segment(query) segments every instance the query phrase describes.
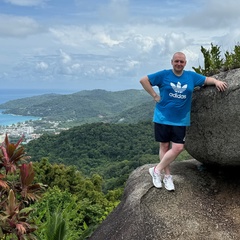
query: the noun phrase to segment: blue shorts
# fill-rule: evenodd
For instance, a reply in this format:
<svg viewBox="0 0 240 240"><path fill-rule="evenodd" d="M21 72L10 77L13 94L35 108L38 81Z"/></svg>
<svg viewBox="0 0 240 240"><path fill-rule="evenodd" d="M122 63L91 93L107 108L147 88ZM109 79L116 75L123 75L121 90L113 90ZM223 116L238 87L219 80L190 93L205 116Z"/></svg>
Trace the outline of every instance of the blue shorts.
<svg viewBox="0 0 240 240"><path fill-rule="evenodd" d="M174 126L162 124L156 123L154 123L155 140L158 142L171 142L184 144L185 143L186 127L187 126Z"/></svg>

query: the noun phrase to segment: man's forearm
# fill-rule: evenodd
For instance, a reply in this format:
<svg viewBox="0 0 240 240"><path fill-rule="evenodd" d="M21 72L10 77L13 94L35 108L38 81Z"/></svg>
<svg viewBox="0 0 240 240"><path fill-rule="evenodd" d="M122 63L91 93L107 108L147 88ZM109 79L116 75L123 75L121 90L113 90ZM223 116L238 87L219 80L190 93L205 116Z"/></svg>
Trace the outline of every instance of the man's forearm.
<svg viewBox="0 0 240 240"><path fill-rule="evenodd" d="M215 85L216 84L216 80L217 82L218 80L212 77L206 77L205 83L203 84L208 85Z"/></svg>
<svg viewBox="0 0 240 240"><path fill-rule="evenodd" d="M212 77L206 77L206 79L204 85L215 85L218 91L225 91L227 88L228 87L226 82L221 81L216 79Z"/></svg>
<svg viewBox="0 0 240 240"><path fill-rule="evenodd" d="M140 82L145 90L150 94L153 98L157 96L157 95L150 83L147 76L143 77L140 81Z"/></svg>
<svg viewBox="0 0 240 240"><path fill-rule="evenodd" d="M154 90L147 76L143 77L140 81L140 82L145 90L147 92L152 96L155 102L159 102L160 101L160 97Z"/></svg>

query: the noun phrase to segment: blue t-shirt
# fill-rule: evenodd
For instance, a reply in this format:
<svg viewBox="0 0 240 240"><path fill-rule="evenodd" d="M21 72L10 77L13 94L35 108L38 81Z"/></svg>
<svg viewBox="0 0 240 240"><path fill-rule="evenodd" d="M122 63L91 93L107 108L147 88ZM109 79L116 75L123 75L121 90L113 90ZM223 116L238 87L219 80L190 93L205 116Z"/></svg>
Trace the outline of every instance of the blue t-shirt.
<svg viewBox="0 0 240 240"><path fill-rule="evenodd" d="M204 84L206 77L195 72L189 71L184 71L181 76L176 76L173 72L173 70L164 70L148 75L149 80L152 86L157 86L159 89L159 93L161 98L159 103L157 103L154 112L153 121L157 123L176 126L190 126L190 115L191 109L192 95L193 91L196 86L201 86Z"/></svg>

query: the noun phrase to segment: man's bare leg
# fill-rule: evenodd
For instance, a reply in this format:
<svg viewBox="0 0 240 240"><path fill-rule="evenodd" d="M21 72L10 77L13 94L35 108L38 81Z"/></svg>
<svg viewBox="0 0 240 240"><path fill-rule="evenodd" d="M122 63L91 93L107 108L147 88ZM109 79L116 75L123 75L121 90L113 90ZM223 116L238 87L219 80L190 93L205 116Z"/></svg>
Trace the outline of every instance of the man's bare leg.
<svg viewBox="0 0 240 240"><path fill-rule="evenodd" d="M163 158L166 153L170 148L170 142L160 142L159 147L160 145L159 150L159 155L160 163L162 158L163 160ZM164 173L168 175L170 175L170 169L169 165L164 168Z"/></svg>
<svg viewBox="0 0 240 240"><path fill-rule="evenodd" d="M183 150L184 148L184 144L180 143L172 143L172 147L166 151L167 145L166 143L160 143L160 156L161 160L159 164L156 167L156 172L161 172L164 170L168 172L165 172L165 174L170 175L170 170L169 166ZM162 154L164 156L161 158Z"/></svg>

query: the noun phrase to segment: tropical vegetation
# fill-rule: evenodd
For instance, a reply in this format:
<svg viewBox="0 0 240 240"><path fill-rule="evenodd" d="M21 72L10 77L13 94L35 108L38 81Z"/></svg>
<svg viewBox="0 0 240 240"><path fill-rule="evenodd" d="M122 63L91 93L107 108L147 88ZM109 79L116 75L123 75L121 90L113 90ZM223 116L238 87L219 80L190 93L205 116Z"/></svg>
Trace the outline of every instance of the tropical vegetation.
<svg viewBox="0 0 240 240"><path fill-rule="evenodd" d="M197 72L206 76L210 76L218 73L221 71L226 71L238 68L240 68L240 46L239 44L235 45L235 46L232 52L226 51L223 56L221 51L221 47L212 43L211 44L211 48L207 49L202 46L201 47L201 51L203 55L204 59L204 67L198 66L200 67L193 67L193 69Z"/></svg>
<svg viewBox="0 0 240 240"><path fill-rule="evenodd" d="M37 228L31 214L33 211L31 204L40 198L40 194L44 187L44 186L38 183L34 183L34 172L32 164L25 161L29 158L25 154L24 148L20 145L22 138L15 144L9 142L7 134L5 140L0 147L0 222L0 237L4 239L17 239L21 240L26 239L36 239L34 232L35 232Z"/></svg>

